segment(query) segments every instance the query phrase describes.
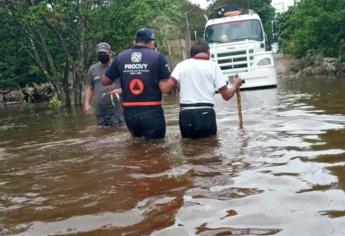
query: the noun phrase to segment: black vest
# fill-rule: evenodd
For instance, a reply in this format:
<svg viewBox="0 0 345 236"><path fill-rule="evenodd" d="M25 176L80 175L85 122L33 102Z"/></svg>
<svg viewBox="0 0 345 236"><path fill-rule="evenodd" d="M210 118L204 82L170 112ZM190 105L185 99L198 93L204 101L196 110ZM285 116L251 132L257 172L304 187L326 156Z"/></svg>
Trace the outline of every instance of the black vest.
<svg viewBox="0 0 345 236"><path fill-rule="evenodd" d="M126 50L118 55L118 59L117 62L121 80L121 85L123 92L123 107L136 106L161 106L162 95L159 86L159 53L151 49L146 47L134 46L133 48Z"/></svg>

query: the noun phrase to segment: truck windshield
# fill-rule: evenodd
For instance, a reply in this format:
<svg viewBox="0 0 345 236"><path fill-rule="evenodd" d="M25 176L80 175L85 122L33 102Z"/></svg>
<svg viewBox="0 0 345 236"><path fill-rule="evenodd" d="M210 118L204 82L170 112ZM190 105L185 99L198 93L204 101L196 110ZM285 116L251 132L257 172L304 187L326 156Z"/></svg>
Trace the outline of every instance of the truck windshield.
<svg viewBox="0 0 345 236"><path fill-rule="evenodd" d="M257 20L243 20L245 21L228 22L214 25L210 25L206 28L205 33L205 38L208 43L225 43L229 42L240 41L248 39L248 40L263 41L263 34L260 22Z"/></svg>

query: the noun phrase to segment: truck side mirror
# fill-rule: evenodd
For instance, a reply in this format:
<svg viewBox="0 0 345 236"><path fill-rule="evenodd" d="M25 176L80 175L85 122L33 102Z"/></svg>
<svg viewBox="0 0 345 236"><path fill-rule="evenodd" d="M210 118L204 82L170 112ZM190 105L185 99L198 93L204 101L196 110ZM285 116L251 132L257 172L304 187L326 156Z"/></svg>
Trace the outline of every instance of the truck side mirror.
<svg viewBox="0 0 345 236"><path fill-rule="evenodd" d="M276 21L272 20L271 23L272 30L272 34L273 40L275 40L277 36L277 32Z"/></svg>
<svg viewBox="0 0 345 236"><path fill-rule="evenodd" d="M197 41L197 31L195 30L194 29L192 39L193 41Z"/></svg>
<svg viewBox="0 0 345 236"><path fill-rule="evenodd" d="M266 51L270 51L271 49L271 44L270 46L266 33L264 37L265 41L265 49Z"/></svg>

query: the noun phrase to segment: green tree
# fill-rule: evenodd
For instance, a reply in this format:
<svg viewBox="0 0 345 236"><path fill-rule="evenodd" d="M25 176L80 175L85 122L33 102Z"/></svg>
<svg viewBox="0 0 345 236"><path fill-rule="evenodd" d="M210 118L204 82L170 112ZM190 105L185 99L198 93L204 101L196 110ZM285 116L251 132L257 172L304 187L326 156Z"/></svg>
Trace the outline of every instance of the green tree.
<svg viewBox="0 0 345 236"><path fill-rule="evenodd" d="M16 24L10 15L2 8L0 8L0 51L2 56L0 58L0 94L4 95L10 92L10 91L24 87L28 84L39 83L43 82L43 77L28 57L23 53L23 49L20 42L23 38L24 34L21 32L16 32L15 29Z"/></svg>
<svg viewBox="0 0 345 236"><path fill-rule="evenodd" d="M83 35L84 16L81 9L86 8L81 1L50 1L22 1L15 0L6 2L4 9L14 22L13 27L14 33L20 39L17 43L17 47L21 48L21 53L25 55L27 62L33 62L37 69L44 75L45 79L53 85L58 95L68 107L71 103L71 90L69 78L72 77L73 84L78 84L76 80L77 76L73 76L75 71L78 76L78 68L82 65L79 62L84 49L83 45L84 39ZM80 93L81 88L74 91Z"/></svg>
<svg viewBox="0 0 345 236"><path fill-rule="evenodd" d="M337 57L344 62L345 44L345 1L329 0L305 0L300 2L297 6L291 9L278 17L278 30L279 40L282 50L286 53L288 53L300 58L309 55L313 55L317 54L322 56L331 57Z"/></svg>
<svg viewBox="0 0 345 236"><path fill-rule="evenodd" d="M202 9L198 6L187 1L182 5L181 9L182 15L179 23L181 32L186 32L190 38L194 38L194 31L198 32L197 33L197 39L202 39L206 22L206 20L204 16L206 13L206 11ZM187 27L187 23L188 25L188 30Z"/></svg>
<svg viewBox="0 0 345 236"><path fill-rule="evenodd" d="M12 68L15 63L22 65L28 64L30 69L34 68L41 75L54 86L59 98L65 105L70 106L72 96L77 105L81 103L81 95L84 78L88 68L94 60L95 56L94 48L97 42L104 41L111 43L115 53L131 45L137 28L145 26L149 27L156 26L153 21L159 17L164 17L172 22L179 18L181 4L186 0L177 0L173 1L165 0L64 0L13 0L1 2L1 21L8 16L13 35L2 34L0 39L4 42L12 40L14 34L16 39L12 48L13 58L7 53L5 47L0 47L1 54L5 56L6 68ZM19 76L15 69L10 69L14 77ZM25 61L17 60L23 53Z"/></svg>

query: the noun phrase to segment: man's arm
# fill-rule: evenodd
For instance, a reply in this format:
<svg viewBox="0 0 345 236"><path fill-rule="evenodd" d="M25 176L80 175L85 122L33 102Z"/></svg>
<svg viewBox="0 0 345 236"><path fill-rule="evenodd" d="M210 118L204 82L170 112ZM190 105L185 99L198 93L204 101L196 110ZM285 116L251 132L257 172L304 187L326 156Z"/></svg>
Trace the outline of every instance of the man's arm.
<svg viewBox="0 0 345 236"><path fill-rule="evenodd" d="M118 71L117 65L118 57L116 57L112 62L110 67L107 70L104 75L102 75L101 79L101 83L105 86L111 85L115 80L116 79L120 76L119 69Z"/></svg>
<svg viewBox="0 0 345 236"><path fill-rule="evenodd" d="M85 93L84 107L84 111L86 115L89 115L93 113L91 103L93 97L94 91L94 89L92 85L87 85Z"/></svg>
<svg viewBox="0 0 345 236"><path fill-rule="evenodd" d="M165 94L166 94L172 91L175 87L177 83L176 79L175 79L172 77L171 77L167 79L163 79L159 81L159 87L162 93Z"/></svg>
<svg viewBox="0 0 345 236"><path fill-rule="evenodd" d="M163 79L160 79L159 82L159 87L162 93L165 94L171 92L175 86L177 82L175 78L172 77L169 69L169 65L168 62L162 53L160 53L159 56L159 77Z"/></svg>
<svg viewBox="0 0 345 236"><path fill-rule="evenodd" d="M103 76L102 74L101 81L101 82L104 86L111 85L113 82L111 79L104 74Z"/></svg>
<svg viewBox="0 0 345 236"><path fill-rule="evenodd" d="M230 86L225 86L219 89L220 94L221 94L223 99L227 101L231 99L234 95L238 89L239 89L243 82L237 74L233 79L233 84L229 87Z"/></svg>

